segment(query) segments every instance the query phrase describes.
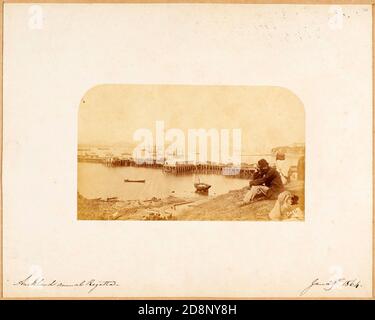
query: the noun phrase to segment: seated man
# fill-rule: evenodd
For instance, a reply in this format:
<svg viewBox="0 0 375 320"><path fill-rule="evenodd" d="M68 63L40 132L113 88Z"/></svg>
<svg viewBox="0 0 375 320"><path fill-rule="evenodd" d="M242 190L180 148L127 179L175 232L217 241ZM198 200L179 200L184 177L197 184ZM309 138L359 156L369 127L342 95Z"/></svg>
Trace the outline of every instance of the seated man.
<svg viewBox="0 0 375 320"><path fill-rule="evenodd" d="M250 190L246 194L243 201L240 205L245 205L252 202L256 199L276 199L280 193L284 191L284 186L282 182L281 177L278 171L274 168L270 167L268 163L265 159L258 160L258 172L255 174L254 179L249 182Z"/></svg>

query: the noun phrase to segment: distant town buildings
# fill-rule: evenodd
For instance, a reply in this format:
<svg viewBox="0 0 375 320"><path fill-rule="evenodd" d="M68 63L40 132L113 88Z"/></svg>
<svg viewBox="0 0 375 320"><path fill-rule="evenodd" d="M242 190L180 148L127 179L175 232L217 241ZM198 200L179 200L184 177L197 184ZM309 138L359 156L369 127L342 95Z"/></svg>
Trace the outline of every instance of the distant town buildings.
<svg viewBox="0 0 375 320"><path fill-rule="evenodd" d="M303 143L296 143L286 146L282 146L276 147L271 149L272 154L281 153L287 154L302 155L305 153L305 144Z"/></svg>

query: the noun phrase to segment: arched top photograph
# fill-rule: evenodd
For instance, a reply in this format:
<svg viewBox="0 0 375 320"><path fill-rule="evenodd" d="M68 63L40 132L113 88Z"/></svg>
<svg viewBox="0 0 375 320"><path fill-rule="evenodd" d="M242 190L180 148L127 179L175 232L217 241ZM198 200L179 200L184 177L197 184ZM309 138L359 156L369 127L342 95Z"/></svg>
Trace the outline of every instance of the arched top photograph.
<svg viewBox="0 0 375 320"><path fill-rule="evenodd" d="M203 86L181 85L133 85L105 84L95 86L84 93L79 105L78 124L78 198L77 217L83 220L197 220L304 221L305 115L303 103L296 94L285 88L272 86Z"/></svg>

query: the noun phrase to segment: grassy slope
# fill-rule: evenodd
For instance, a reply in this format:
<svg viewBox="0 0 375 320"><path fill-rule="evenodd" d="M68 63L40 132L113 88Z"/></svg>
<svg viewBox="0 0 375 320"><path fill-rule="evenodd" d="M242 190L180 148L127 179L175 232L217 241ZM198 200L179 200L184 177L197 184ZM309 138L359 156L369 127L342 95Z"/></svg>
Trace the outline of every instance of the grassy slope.
<svg viewBox="0 0 375 320"><path fill-rule="evenodd" d="M275 203L275 200L266 200L258 201L240 208L238 204L243 198L245 194L248 190L245 187L244 189L231 191L228 193L217 197L213 200L182 212L181 214L177 215L177 220L246 220L250 221L259 220L268 220L268 214L272 209ZM295 181L287 185L286 189L299 196L300 200L300 207L304 210L304 194L303 190L304 186L302 181Z"/></svg>
<svg viewBox="0 0 375 320"><path fill-rule="evenodd" d="M268 214L275 204L275 200L267 200L259 201L243 207L238 207L238 202L242 200L244 195L248 190L245 188L240 190L233 190L226 194L218 196L213 199L201 204L191 206L180 212L176 211L172 214L176 220L245 220L249 221L268 220ZM83 220L112 220L116 219L123 220L142 220L148 210L157 209L162 212L171 210L171 205L185 200L183 198L171 197L157 201L145 202L135 201L132 202L128 201L110 202L84 199L82 196L78 195L78 219ZM304 186L302 181L294 181L287 185L285 188L300 197L299 205L304 211Z"/></svg>

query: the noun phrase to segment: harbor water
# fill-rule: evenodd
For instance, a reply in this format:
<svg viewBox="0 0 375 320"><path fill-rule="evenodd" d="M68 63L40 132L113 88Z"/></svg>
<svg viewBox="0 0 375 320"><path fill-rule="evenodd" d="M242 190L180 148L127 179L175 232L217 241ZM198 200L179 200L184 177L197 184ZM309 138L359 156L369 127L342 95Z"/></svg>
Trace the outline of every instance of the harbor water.
<svg viewBox="0 0 375 320"><path fill-rule="evenodd" d="M175 196L208 197L195 193L194 183L199 181L210 184L209 196L215 196L248 186L248 180L217 174L201 174L175 175L163 172L163 170L154 168L120 167L108 167L99 163L90 163L78 162L78 192L87 199L117 197L121 200L144 200L154 198L164 198L170 196ZM125 179L134 180L145 180L145 183L133 182L124 182Z"/></svg>

